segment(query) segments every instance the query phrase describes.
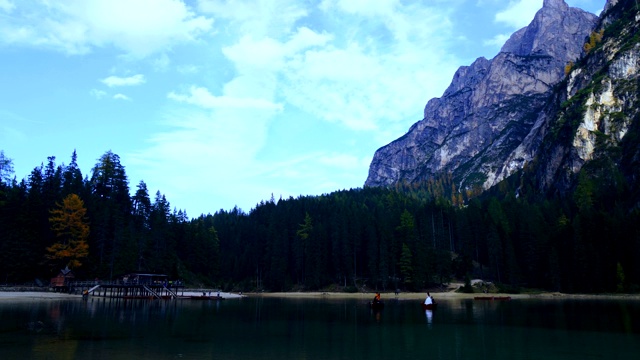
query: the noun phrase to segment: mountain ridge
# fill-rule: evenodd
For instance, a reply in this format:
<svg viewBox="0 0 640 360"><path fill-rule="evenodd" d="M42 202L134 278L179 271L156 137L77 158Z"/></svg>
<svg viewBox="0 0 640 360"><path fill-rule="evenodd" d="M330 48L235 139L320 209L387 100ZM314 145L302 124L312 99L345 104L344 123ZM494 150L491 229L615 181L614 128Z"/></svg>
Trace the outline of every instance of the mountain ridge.
<svg viewBox="0 0 640 360"><path fill-rule="evenodd" d="M592 32L586 45L587 53L568 74L567 78L561 83L556 94L558 101L557 110L546 114L547 122L540 125L544 139L533 168L537 191L563 192L580 186L582 169L586 168L585 175L599 181L610 181L613 175L623 175L637 194L637 183L640 178L640 147L636 140L638 136L640 116L640 78L640 14L634 1L609 0L606 5L599 24Z"/></svg>
<svg viewBox="0 0 640 360"><path fill-rule="evenodd" d="M513 34L496 56L490 60L480 57L470 65L460 67L442 97L429 100L425 106L423 119L414 124L404 136L377 150L372 161L365 186L386 186L401 182L421 182L443 173L452 173L459 189L470 189L476 187L489 188L516 171L533 159L538 141L523 142L535 129L539 114L550 100L554 85L563 79L565 65L581 56L584 41L596 24L598 17L576 8L571 8L562 0L546 0L529 25Z"/></svg>

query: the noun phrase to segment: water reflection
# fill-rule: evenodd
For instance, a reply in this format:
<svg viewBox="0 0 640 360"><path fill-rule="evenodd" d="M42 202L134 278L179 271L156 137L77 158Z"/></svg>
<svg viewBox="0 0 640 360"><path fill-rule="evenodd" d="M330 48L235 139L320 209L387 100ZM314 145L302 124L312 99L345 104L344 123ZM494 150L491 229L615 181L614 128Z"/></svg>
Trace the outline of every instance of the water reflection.
<svg viewBox="0 0 640 360"><path fill-rule="evenodd" d="M93 358L124 359L134 358L149 359L184 358L241 359L303 358L308 359L412 359L426 357L444 359L505 359L509 358L582 359L586 357L621 358L634 358L640 350L640 323L632 321L640 318L640 302L538 301L482 302L470 300L441 301L437 310L423 310L416 301L388 301L383 311L372 312L364 301L321 299L279 299L256 297L237 300L215 301L148 301L93 298L87 301L19 302L0 302L0 359L89 359Z"/></svg>
<svg viewBox="0 0 640 360"><path fill-rule="evenodd" d="M431 310L427 309L426 311L425 309L425 314L427 322L427 324L428 324L430 328L433 320L433 310Z"/></svg>

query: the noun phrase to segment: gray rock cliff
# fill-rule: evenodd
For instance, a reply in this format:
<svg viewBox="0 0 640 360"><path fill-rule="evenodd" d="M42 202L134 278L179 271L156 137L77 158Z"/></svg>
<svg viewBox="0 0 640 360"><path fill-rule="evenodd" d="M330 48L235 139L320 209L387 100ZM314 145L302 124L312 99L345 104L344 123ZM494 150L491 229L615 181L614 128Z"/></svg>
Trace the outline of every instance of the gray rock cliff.
<svg viewBox="0 0 640 360"><path fill-rule="evenodd" d="M537 149L535 173L537 188L542 191L564 192L574 186L577 175L587 163L597 164L590 171L603 173L602 180L607 178L607 171L612 174L620 170L631 184L640 183L640 147L638 141L640 134L640 38L640 10L635 1L609 0L604 9L600 22L591 35L596 38L595 45L568 75L555 93L557 106L548 108L540 117L538 140L545 134L544 143ZM607 170L608 165L616 168Z"/></svg>
<svg viewBox="0 0 640 360"><path fill-rule="evenodd" d="M365 186L384 186L402 182L420 182L444 173L451 173L459 188L490 187L521 168L534 157L548 122L544 110L550 101L553 87L564 78L565 65L581 56L585 38L588 37L598 20L597 16L569 6L562 0L547 0L529 25L513 34L493 59L478 58L473 64L459 68L450 85L441 98L430 99L424 110L424 118L412 126L404 136L377 150L371 164Z"/></svg>

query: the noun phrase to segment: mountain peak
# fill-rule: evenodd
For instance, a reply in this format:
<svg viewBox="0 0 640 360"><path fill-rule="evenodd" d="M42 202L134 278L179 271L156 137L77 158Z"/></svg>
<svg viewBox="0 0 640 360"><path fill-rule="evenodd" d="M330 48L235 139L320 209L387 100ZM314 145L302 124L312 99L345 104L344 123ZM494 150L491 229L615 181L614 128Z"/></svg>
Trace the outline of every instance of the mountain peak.
<svg viewBox="0 0 640 360"><path fill-rule="evenodd" d="M547 8L552 9L565 10L569 8L569 7L565 2L564 0L544 0L543 5L543 9Z"/></svg>
<svg viewBox="0 0 640 360"><path fill-rule="evenodd" d="M582 47L573 45L584 43L583 23L595 24L597 16L576 8L569 7L564 0L544 0L543 7L538 11L530 24L512 35L502 48L500 52L506 52L521 56L538 55L549 56L560 59L574 60L580 56Z"/></svg>

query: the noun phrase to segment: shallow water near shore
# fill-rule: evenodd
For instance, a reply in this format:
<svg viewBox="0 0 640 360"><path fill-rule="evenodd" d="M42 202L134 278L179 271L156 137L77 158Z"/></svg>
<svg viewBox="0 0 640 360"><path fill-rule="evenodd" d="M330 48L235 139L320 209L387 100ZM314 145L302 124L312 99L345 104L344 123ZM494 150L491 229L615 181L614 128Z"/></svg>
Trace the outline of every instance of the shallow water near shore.
<svg viewBox="0 0 640 360"><path fill-rule="evenodd" d="M0 359L328 359L565 359L636 359L640 351L640 302L632 300L520 299L508 301L481 301L469 299L441 299L437 310L424 312L418 301L386 299L383 311L371 311L363 299L279 298L257 296L219 301L184 300L154 301L91 298L86 301L78 299L50 301L0 302Z"/></svg>

